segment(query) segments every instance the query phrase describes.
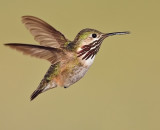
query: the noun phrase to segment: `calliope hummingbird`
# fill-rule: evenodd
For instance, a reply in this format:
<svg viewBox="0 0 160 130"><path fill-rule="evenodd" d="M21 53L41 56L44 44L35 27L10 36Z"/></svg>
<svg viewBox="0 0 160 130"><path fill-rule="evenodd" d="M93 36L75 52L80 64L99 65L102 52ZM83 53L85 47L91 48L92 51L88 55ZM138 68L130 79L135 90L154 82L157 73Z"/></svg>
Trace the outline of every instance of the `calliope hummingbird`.
<svg viewBox="0 0 160 130"><path fill-rule="evenodd" d="M82 78L86 73L92 64L99 49L104 39L110 36L117 35L129 34L129 31L123 32L103 33L94 29L91 29L87 28L82 30L78 33L73 41L68 40L63 34L44 21L38 18L31 16L23 16L22 18L22 22L31 33L34 37L35 40L41 44L39 45L35 45L20 43L8 43L4 45L22 52L25 54L35 57L47 60L51 63L51 65L41 81L38 87L32 94L30 99L32 100L38 96L40 94L50 89L55 88L58 86L63 86L61 87L67 88Z"/></svg>

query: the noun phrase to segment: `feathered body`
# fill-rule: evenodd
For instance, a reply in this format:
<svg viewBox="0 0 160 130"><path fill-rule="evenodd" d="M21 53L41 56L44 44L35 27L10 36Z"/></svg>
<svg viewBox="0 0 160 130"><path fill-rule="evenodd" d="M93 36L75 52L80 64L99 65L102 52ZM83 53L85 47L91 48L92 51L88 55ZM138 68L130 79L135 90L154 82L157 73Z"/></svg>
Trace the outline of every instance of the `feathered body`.
<svg viewBox="0 0 160 130"><path fill-rule="evenodd" d="M33 93L31 96L31 101L41 93L52 88L59 86L66 88L73 84L79 80L85 75L89 68L91 66L103 40L107 37L112 35L127 34L128 32L103 33L93 29L84 29L78 33L74 40L72 41L69 40L65 38L65 36L50 25L42 20L38 18L31 16L23 16L22 21L26 27L31 33L33 35L35 40L41 44L39 45L33 45L18 43L9 43L5 44L5 45L22 52L25 54L44 59L48 60L51 64L51 65L38 87Z"/></svg>

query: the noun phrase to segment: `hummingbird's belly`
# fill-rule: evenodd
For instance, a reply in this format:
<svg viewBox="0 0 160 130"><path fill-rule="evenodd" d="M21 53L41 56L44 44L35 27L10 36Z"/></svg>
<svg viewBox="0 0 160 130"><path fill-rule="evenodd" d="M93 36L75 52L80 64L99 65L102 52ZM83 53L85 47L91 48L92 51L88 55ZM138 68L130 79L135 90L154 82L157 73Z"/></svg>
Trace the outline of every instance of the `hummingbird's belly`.
<svg viewBox="0 0 160 130"><path fill-rule="evenodd" d="M79 80L85 75L89 68L90 67L79 66L75 66L70 73L69 72L65 79L64 83L64 87L68 87L73 84Z"/></svg>
<svg viewBox="0 0 160 130"><path fill-rule="evenodd" d="M76 82L82 78L86 73L92 64L94 60L95 56L92 58L87 59L89 60L83 60L81 59L83 58L79 57L80 64L76 66L75 66L72 68L69 69L71 70L68 74L67 72L67 76L63 76L66 77L62 79L64 79L64 84L62 84L66 87L68 87Z"/></svg>

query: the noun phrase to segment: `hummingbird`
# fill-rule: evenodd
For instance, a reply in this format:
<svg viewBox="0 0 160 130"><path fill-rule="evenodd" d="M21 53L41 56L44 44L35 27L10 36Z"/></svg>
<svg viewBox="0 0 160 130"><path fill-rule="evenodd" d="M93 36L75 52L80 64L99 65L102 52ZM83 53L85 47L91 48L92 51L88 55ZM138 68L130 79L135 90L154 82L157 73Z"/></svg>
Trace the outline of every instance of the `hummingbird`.
<svg viewBox="0 0 160 130"><path fill-rule="evenodd" d="M22 22L34 37L35 40L41 44L39 45L34 45L22 43L8 43L4 44L4 45L17 50L23 53L24 54L43 59L48 60L51 64L51 65L41 81L39 85L35 91L31 94L30 100L31 100L35 99L38 95L46 91L56 87L59 86L66 88L67 88L81 79L86 73L92 64L95 58L95 56L99 50L102 43L104 39L110 36L116 35L120 35L129 34L129 31L119 32L107 33L103 33L97 30L88 28L81 30L76 36L73 41L68 40L64 35L46 22L42 20L39 18L32 16L22 16Z"/></svg>

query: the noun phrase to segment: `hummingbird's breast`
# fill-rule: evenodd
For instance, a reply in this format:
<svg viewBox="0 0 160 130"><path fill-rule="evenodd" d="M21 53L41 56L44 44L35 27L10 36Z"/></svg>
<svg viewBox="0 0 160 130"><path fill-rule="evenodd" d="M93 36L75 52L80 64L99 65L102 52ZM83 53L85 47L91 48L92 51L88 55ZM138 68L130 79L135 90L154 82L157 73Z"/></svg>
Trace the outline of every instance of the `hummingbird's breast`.
<svg viewBox="0 0 160 130"><path fill-rule="evenodd" d="M63 86L68 87L81 79L86 73L92 64L94 60L94 56L92 59L90 58L87 60L82 60L82 57L77 57L77 54L73 59L66 61L63 64L61 68L61 71L58 77L57 78L57 82L59 82L58 84L59 86Z"/></svg>
<svg viewBox="0 0 160 130"><path fill-rule="evenodd" d="M60 72L56 78L54 78L54 81L56 81L57 85L65 87L68 87L81 79L86 73L92 64L94 60L95 57L87 59L86 61L86 59L82 59L82 57L78 57L78 54L74 53L69 53L68 55L67 53L67 58L61 61L61 63Z"/></svg>
<svg viewBox="0 0 160 130"><path fill-rule="evenodd" d="M87 67L88 68L93 64L95 57L95 55L92 59L90 56L90 58L86 60L84 59L83 61L81 57L79 57L80 62L84 65L83 66Z"/></svg>

